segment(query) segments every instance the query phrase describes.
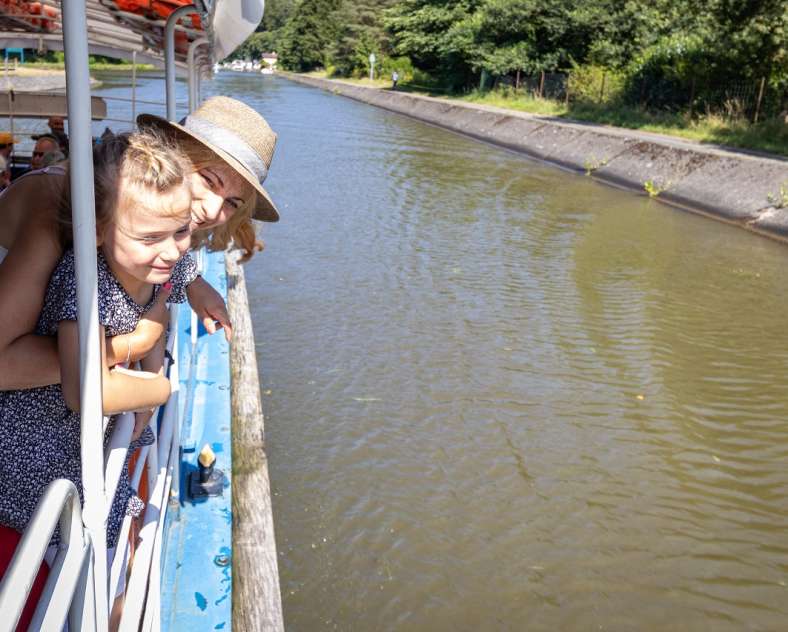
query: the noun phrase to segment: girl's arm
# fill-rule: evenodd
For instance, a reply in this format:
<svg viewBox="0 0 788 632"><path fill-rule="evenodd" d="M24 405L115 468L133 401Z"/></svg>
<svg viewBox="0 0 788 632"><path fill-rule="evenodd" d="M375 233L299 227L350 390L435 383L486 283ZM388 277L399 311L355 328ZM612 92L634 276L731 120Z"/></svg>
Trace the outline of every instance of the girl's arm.
<svg viewBox="0 0 788 632"><path fill-rule="evenodd" d="M161 376L164 376L164 366L166 339L163 334L159 340L148 355L140 361L140 367L144 372ZM135 412L135 424L132 436L132 440L137 439L141 434L149 422L154 410L153 408Z"/></svg>
<svg viewBox="0 0 788 632"><path fill-rule="evenodd" d="M224 328L226 340L230 341L232 334L232 327L223 297L199 275L186 289L187 297L190 305L195 312L209 334L216 333L217 327L214 321L218 321L219 327Z"/></svg>
<svg viewBox="0 0 788 632"><path fill-rule="evenodd" d="M132 363L144 358L151 354L159 341L163 338L169 319L169 313L166 306L166 301L170 294L170 288L162 287L159 291L154 304L140 319L134 331L128 334L118 335L107 339L107 362L110 367L130 359Z"/></svg>
<svg viewBox="0 0 788 632"><path fill-rule="evenodd" d="M105 346L104 328L100 326L101 346L103 414L107 415L147 408L153 408L166 402L170 394L170 381L162 375L145 374L131 371L110 371L107 364ZM63 396L68 407L74 411L79 411L80 403L79 358L78 328L76 321L60 321L58 328L58 345L61 370Z"/></svg>

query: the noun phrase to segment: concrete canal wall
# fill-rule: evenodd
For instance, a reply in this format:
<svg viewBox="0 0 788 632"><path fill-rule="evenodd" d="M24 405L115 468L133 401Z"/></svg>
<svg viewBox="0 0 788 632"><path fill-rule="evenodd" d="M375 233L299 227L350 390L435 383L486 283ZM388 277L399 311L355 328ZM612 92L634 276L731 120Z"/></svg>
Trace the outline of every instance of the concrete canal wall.
<svg viewBox="0 0 788 632"><path fill-rule="evenodd" d="M526 154L535 158L588 174L598 180L644 193L648 191L664 202L739 225L748 229L788 241L788 160L735 151L654 134L554 119L492 107L360 86L343 82L287 73L281 73L285 78L323 89Z"/></svg>

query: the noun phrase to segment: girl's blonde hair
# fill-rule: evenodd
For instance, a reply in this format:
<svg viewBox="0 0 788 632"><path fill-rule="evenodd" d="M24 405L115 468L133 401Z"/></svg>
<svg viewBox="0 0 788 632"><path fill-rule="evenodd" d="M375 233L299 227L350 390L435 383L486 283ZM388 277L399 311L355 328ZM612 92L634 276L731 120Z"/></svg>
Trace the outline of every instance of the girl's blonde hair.
<svg viewBox="0 0 788 632"><path fill-rule="evenodd" d="M116 217L123 200L121 194L148 208L159 208L160 197L172 194L181 186L187 184L186 176L189 171L189 161L183 153L161 133L151 129L114 135L107 134L93 147L94 184L97 233L101 233ZM66 185L61 201L60 215L61 225L61 239L65 244L71 241L71 214L68 178L66 178Z"/></svg>
<svg viewBox="0 0 788 632"><path fill-rule="evenodd" d="M231 217L226 223L208 230L196 231L192 234L192 248L198 248L204 246L210 251L219 251L227 249L231 245L242 250L243 254L240 261L244 262L250 259L255 252L263 249L263 243L257 239L256 231L252 222L252 214L256 204L256 194L252 186L248 184L248 192L243 203L234 212ZM226 166L227 164L204 144L185 134L178 137L178 144L190 163L192 171L197 172L204 168L219 165Z"/></svg>

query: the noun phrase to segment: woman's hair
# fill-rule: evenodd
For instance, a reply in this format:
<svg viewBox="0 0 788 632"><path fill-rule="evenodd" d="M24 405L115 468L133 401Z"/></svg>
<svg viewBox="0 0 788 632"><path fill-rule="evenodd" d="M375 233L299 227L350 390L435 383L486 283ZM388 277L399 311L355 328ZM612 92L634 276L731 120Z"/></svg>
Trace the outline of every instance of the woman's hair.
<svg viewBox="0 0 788 632"><path fill-rule="evenodd" d="M159 197L169 195L185 182L186 175L189 171L189 162L185 155L162 134L154 130L148 129L138 132L104 136L100 142L94 145L93 151L96 227L98 234L114 220L118 209L124 201L119 195L129 196L137 203L149 208L158 208ZM67 244L71 238L71 224L70 193L66 185L59 214L61 222L61 239Z"/></svg>
<svg viewBox="0 0 788 632"><path fill-rule="evenodd" d="M204 246L210 251L219 251L227 249L231 244L245 252L239 261L244 262L250 259L255 252L263 249L263 244L257 238L254 226L251 219L256 202L256 196L253 187L248 185L249 195L235 211L226 223L208 230L196 231L192 234L192 248L198 248ZM187 135L183 134L178 136L178 144L180 148L186 155L194 173L210 166L227 164L203 143Z"/></svg>

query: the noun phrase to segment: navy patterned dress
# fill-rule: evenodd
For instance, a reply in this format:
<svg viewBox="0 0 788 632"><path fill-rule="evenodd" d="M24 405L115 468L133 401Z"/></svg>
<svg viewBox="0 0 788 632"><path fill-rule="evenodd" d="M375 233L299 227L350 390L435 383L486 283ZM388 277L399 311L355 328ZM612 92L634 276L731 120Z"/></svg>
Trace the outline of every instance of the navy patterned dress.
<svg viewBox="0 0 788 632"><path fill-rule="evenodd" d="M37 388L0 392L0 524L23 531L47 485L55 479L66 478L74 482L84 503L81 479L80 416L66 407L60 384ZM152 306L160 288L155 285L152 300L145 306L137 305L112 274L100 251L98 257L98 303L99 319L108 337L132 332L143 314ZM67 250L52 275L36 330L38 335L56 335L59 321L77 319L76 284L73 250ZM144 505L135 495L128 479L128 469L124 466L110 513L107 528L107 547L116 546L124 514L138 515ZM190 256L186 254L176 265L170 280L173 286L168 302L185 302L185 288L196 278L196 267ZM105 445L113 425L111 421L105 437ZM59 533L55 534L51 544L57 544Z"/></svg>

